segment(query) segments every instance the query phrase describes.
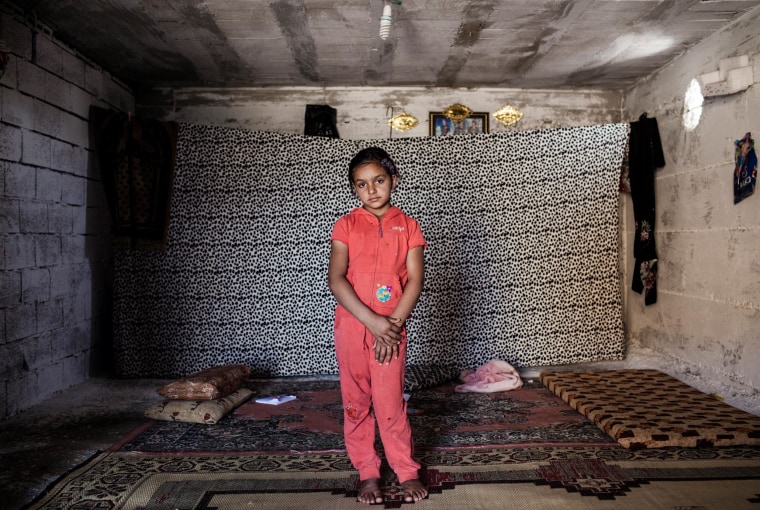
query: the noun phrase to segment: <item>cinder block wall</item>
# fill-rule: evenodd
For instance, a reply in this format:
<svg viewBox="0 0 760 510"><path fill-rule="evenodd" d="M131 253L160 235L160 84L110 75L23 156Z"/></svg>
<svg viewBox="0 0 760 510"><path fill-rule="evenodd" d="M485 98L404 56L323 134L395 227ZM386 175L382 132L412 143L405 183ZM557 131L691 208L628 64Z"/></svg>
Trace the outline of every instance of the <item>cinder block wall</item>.
<svg viewBox="0 0 760 510"><path fill-rule="evenodd" d="M91 104L131 112L135 98L128 88L112 80L104 71L55 41L46 27L29 25L19 12L0 11L0 36L11 53L9 67L0 80L0 261L0 419L8 417L88 378L95 366L108 368L110 337L110 288L111 254L110 221L99 176L90 168L92 153L88 139L88 111Z"/></svg>
<svg viewBox="0 0 760 510"><path fill-rule="evenodd" d="M648 349L657 354L668 372L705 392L719 395L732 405L760 415L760 232L760 190L736 205L732 202L735 161L735 141L750 131L757 142L760 127L760 7L756 7L729 26L705 40L673 62L626 92L624 106L631 118L645 112L657 118L667 164L655 173L657 215L655 229L658 257L658 303L646 308L642 296L629 292L625 314L631 349ZM684 123L685 93L695 76L718 70L721 59L748 54L754 75L753 85L746 90L730 95L705 98L703 105L691 110L692 119L699 118L697 125ZM625 238L633 242L635 228L632 204L628 201ZM627 250L626 281L630 282L635 269L631 250Z"/></svg>

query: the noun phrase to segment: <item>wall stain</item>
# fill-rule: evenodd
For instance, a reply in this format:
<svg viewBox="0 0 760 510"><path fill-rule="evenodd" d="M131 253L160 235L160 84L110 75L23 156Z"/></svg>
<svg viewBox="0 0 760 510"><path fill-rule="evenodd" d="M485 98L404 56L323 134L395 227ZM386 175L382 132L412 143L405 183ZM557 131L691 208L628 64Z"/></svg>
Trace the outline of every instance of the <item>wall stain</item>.
<svg viewBox="0 0 760 510"><path fill-rule="evenodd" d="M396 39L392 37L380 44L376 51L371 52L367 69L365 69L363 78L366 84L376 86L380 86L389 84L392 76L391 71L395 55Z"/></svg>
<svg viewBox="0 0 760 510"><path fill-rule="evenodd" d="M181 12L192 26L200 28L214 37L209 38L219 44L206 44L205 46L213 62L218 66L219 75L219 83L223 83L230 79L241 76L241 71L246 71L246 66L235 51L227 44L227 38L223 31L217 24L212 14L203 7L205 2L201 0L194 0L188 2L181 8Z"/></svg>
<svg viewBox="0 0 760 510"><path fill-rule="evenodd" d="M743 345L737 345L735 349L729 349L722 344L720 345L722 356L722 363L724 367L735 366L741 361L743 352Z"/></svg>
<svg viewBox="0 0 760 510"><path fill-rule="evenodd" d="M471 21L464 22L460 25L453 45L456 46L471 47L479 39L481 32L485 27L485 23L479 20Z"/></svg>
<svg viewBox="0 0 760 510"><path fill-rule="evenodd" d="M647 349L655 348L658 345L667 344L671 344L671 338L663 332L652 327L647 326L637 331L632 331L629 338L632 344Z"/></svg>
<svg viewBox="0 0 760 510"><path fill-rule="evenodd" d="M141 6L137 5L133 8L123 8L119 5L111 5L106 9L89 10L89 30L79 30L72 37L57 31L56 36L63 42L75 48L92 48L94 54L107 55L108 59L98 59L99 65L131 86L139 89L141 82L147 87L157 82L183 76L196 80L201 79L192 61L176 52L175 41L168 40L160 24L150 17ZM54 20L56 15L65 16L66 5L54 1L55 10L50 14ZM140 76L124 71L139 65ZM68 5L69 10L77 10Z"/></svg>
<svg viewBox="0 0 760 510"><path fill-rule="evenodd" d="M672 18L669 14L683 8L677 0L667 0L659 3L645 16L641 18L640 22L648 22L646 21L656 22L659 20Z"/></svg>
<svg viewBox="0 0 760 510"><path fill-rule="evenodd" d="M661 208L662 212L660 215L660 219L664 227L668 227L673 223L675 215L673 211L674 204L678 204L680 199L680 186L677 178L671 180L671 185L669 189L668 199L665 202L665 207Z"/></svg>
<svg viewBox="0 0 760 510"><path fill-rule="evenodd" d="M553 35L558 31L552 28L544 29L533 43L525 47L525 50L528 54L524 57L518 60L515 66L515 70L517 74L522 75L531 70L534 64L542 54L541 50L544 41L551 40Z"/></svg>
<svg viewBox="0 0 760 510"><path fill-rule="evenodd" d="M727 242L727 260L733 260L736 255L738 240L732 231L729 231L729 234Z"/></svg>
<svg viewBox="0 0 760 510"><path fill-rule="evenodd" d="M704 211L705 211L702 217L706 226L710 226L712 218L713 211L713 207L711 203L707 200L704 205Z"/></svg>
<svg viewBox="0 0 760 510"><path fill-rule="evenodd" d="M463 20L460 24L454 41L451 48L451 52L436 76L436 86L445 87L453 87L459 74L466 64L472 46L479 40L482 30L489 25L488 19L494 9L496 3L492 0L469 0L462 11Z"/></svg>
<svg viewBox="0 0 760 510"><path fill-rule="evenodd" d="M302 0L278 0L271 3L270 7L279 26L286 38L297 68L307 83L320 83L320 77L315 65L318 60L315 42L311 34L304 4Z"/></svg>

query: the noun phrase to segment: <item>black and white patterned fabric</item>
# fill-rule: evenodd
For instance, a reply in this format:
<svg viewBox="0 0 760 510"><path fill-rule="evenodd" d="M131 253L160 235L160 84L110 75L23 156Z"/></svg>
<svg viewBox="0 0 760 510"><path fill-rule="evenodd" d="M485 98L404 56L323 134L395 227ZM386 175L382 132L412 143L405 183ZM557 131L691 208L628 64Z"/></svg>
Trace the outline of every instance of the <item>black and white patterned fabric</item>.
<svg viewBox="0 0 760 510"><path fill-rule="evenodd" d="M625 124L525 131L456 137L433 137L355 141L183 124L180 131L166 252L119 250L115 253L114 312L114 347L118 372L125 377L179 377L218 365L246 363L257 376L337 374L332 335L334 300L326 284L330 233L335 220L359 204L348 187L347 164L358 149L374 144L386 148L394 158L403 176L393 202L419 222L429 245L425 252L426 280L420 300L409 323L408 365L431 364L474 368L494 358L520 368L622 358L624 351L618 260L618 189L627 129Z"/></svg>

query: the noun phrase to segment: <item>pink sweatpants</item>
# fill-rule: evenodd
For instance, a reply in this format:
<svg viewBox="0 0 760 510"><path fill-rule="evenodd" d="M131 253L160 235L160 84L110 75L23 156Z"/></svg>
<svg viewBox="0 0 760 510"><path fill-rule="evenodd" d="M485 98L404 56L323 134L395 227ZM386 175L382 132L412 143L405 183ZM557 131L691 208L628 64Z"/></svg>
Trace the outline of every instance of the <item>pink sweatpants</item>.
<svg viewBox="0 0 760 510"><path fill-rule="evenodd" d="M359 472L361 480L380 477L381 460L375 449L375 423L377 423L385 454L390 466L396 474L400 482L418 478L419 465L413 458L413 442L403 392L406 351L406 336L404 330L399 348L399 358L391 361L389 365L379 363L374 359L373 337L360 322L339 306L335 318L335 345L340 374L341 391L344 409L344 432L346 447L353 465Z"/></svg>

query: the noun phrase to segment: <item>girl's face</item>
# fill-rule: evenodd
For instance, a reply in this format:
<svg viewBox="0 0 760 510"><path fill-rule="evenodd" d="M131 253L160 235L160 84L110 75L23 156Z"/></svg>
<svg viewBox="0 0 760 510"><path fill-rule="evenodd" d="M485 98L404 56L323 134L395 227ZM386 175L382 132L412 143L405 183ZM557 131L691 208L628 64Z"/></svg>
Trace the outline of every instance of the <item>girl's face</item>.
<svg viewBox="0 0 760 510"><path fill-rule="evenodd" d="M378 163L371 162L360 166L354 169L353 178L353 187L365 209L380 218L387 212L390 207L391 190L395 189L396 181L396 176L391 177L383 166Z"/></svg>

